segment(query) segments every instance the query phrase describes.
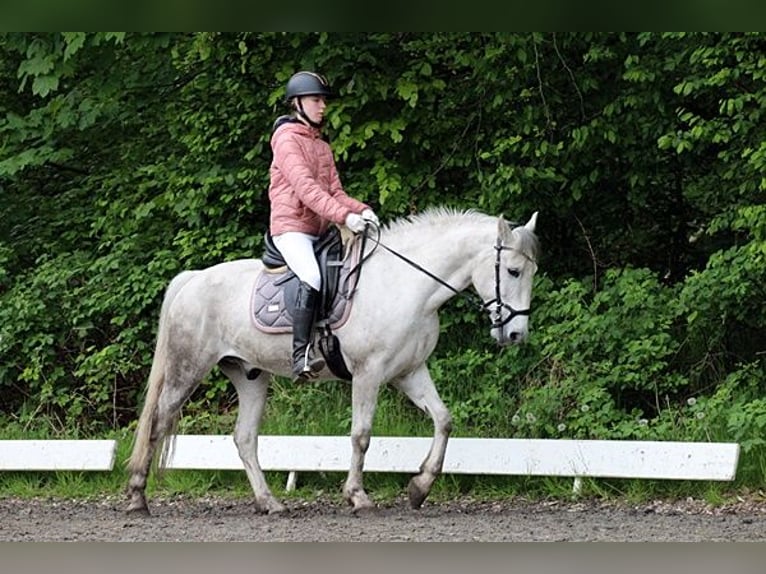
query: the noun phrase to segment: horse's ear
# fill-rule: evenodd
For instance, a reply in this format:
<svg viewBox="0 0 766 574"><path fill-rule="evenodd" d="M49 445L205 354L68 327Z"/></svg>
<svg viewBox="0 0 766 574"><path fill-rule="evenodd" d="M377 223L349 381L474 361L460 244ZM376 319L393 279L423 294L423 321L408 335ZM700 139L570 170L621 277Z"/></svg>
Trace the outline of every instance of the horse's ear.
<svg viewBox="0 0 766 574"><path fill-rule="evenodd" d="M505 220L503 215L498 216L498 238L499 236L504 243L510 238L512 231L509 225Z"/></svg>
<svg viewBox="0 0 766 574"><path fill-rule="evenodd" d="M529 220L525 225L525 228L531 232L534 232L538 215L537 211L533 213L533 214Z"/></svg>

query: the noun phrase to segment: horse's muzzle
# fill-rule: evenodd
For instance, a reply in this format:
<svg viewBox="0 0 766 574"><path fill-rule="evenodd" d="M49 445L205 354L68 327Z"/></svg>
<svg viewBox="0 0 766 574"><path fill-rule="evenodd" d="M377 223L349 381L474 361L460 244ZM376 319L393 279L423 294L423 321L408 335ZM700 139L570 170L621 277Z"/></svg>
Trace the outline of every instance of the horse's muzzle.
<svg viewBox="0 0 766 574"><path fill-rule="evenodd" d="M505 329L497 328L492 328L491 335L500 346L508 346L522 343L527 337L527 332L523 331L513 330L506 333Z"/></svg>

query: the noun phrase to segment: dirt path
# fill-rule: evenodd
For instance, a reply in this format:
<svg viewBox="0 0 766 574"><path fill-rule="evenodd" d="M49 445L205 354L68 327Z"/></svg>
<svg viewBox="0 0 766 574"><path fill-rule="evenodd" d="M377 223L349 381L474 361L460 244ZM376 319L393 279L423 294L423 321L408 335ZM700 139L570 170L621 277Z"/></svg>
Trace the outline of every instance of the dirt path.
<svg viewBox="0 0 766 574"><path fill-rule="evenodd" d="M357 516L335 501L287 501L289 511L282 515L268 516L256 514L253 505L245 499L178 499L149 501L153 514L148 518L125 515L125 501L116 499L89 501L0 499L0 541L316 541L358 541L377 542L400 541L700 541L766 541L766 502L741 502L713 508L699 501L658 502L636 506L595 500L582 502L531 502L519 500L504 502L483 502L467 499L446 503L428 503L418 511L410 509L403 499Z"/></svg>

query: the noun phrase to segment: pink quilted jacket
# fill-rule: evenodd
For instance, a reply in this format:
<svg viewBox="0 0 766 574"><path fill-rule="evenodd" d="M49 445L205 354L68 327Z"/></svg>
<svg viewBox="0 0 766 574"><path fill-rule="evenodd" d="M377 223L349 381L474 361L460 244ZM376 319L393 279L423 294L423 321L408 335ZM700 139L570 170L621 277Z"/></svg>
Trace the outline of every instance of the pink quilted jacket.
<svg viewBox="0 0 766 574"><path fill-rule="evenodd" d="M343 224L348 213L361 213L367 205L347 195L343 189L337 171L332 151L328 143L322 139L319 131L299 122L288 122L278 126L271 139L273 158L270 168L271 184L268 192L271 204L270 221L270 231L273 236L289 231L298 231L318 236L325 231L331 222Z"/></svg>

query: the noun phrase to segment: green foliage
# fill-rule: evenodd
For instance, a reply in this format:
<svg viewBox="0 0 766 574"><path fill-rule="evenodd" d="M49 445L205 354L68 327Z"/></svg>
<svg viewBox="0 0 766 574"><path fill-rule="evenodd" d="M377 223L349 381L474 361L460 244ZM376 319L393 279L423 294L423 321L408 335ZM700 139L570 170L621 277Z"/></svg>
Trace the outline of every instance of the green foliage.
<svg viewBox="0 0 766 574"><path fill-rule="evenodd" d="M507 414L512 404L513 396L505 392L505 377L494 354L487 350L478 351L474 349L469 349L458 355L452 355L431 361L430 366L431 373L439 388L443 388L442 398L450 409L456 434L480 436L491 436L507 427Z"/></svg>

